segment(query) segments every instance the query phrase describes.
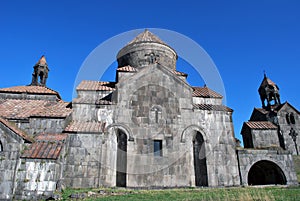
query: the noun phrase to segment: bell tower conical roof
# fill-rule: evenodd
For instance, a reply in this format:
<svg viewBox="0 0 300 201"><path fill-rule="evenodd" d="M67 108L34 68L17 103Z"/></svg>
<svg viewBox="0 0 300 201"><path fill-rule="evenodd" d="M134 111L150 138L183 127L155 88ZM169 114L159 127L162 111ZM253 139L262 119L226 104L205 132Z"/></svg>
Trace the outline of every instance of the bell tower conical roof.
<svg viewBox="0 0 300 201"><path fill-rule="evenodd" d="M35 65L47 65L46 59L44 55L41 56L41 57Z"/></svg>
<svg viewBox="0 0 300 201"><path fill-rule="evenodd" d="M266 73L264 73L264 78L262 82L261 83L260 87L264 87L269 85L275 87L279 88L278 87L275 83L276 82L274 82L266 76Z"/></svg>

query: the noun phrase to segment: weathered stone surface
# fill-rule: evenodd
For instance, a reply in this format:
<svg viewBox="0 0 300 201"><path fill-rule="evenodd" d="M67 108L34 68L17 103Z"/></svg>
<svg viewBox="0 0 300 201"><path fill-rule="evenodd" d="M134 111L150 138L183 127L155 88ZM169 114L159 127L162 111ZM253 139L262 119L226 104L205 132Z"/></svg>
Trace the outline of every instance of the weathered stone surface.
<svg viewBox="0 0 300 201"><path fill-rule="evenodd" d="M239 170L241 173L241 184L244 185L248 185L249 176L251 168L258 162L263 161L267 161L273 164L274 167L279 167L282 172L284 176L286 181L285 180L284 184L291 185L297 185L298 183L296 173L295 173L293 160L291 154L287 151L279 153L275 150L258 150L246 149L237 150L237 151L239 163ZM266 168L265 167L261 166L262 170Z"/></svg>

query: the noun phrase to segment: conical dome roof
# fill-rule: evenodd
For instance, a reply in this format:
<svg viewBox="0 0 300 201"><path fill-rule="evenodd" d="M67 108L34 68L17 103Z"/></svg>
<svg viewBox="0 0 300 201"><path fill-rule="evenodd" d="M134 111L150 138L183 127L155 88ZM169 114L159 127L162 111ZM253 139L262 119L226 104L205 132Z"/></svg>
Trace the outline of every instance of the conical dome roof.
<svg viewBox="0 0 300 201"><path fill-rule="evenodd" d="M131 41L126 45L130 45L134 43L149 42L153 42L162 44L166 45L168 45L164 42L157 36L152 33L147 29L145 29L145 31L141 33L137 36Z"/></svg>
<svg viewBox="0 0 300 201"><path fill-rule="evenodd" d="M174 49L169 46L158 37L149 31L146 28L143 32L138 35L117 53L118 67L129 66L127 65L137 68L145 67L154 63L158 63L166 67L171 69L176 70L177 54Z"/></svg>

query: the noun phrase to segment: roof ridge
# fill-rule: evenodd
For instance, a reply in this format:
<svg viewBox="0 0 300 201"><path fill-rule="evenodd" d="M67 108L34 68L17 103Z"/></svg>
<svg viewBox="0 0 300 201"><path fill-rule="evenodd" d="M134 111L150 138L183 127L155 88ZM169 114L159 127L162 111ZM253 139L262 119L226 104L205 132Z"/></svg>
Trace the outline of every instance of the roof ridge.
<svg viewBox="0 0 300 201"><path fill-rule="evenodd" d="M206 86L202 87L196 86L192 86L193 92L193 97L197 97L212 98L223 98L223 96L217 92L213 90Z"/></svg>
<svg viewBox="0 0 300 201"><path fill-rule="evenodd" d="M0 88L0 93L20 93L37 94L51 94L55 95L60 99L61 99L60 94L56 91L46 86L42 86L24 85L20 85L16 86L8 87L4 88ZM46 89L43 91L39 90L41 89Z"/></svg>
<svg viewBox="0 0 300 201"><path fill-rule="evenodd" d="M277 126L271 122L269 121L246 121L248 122L244 122L244 124L253 129L277 129Z"/></svg>
<svg viewBox="0 0 300 201"><path fill-rule="evenodd" d="M114 86L108 86L110 85L114 85L115 82L100 81L90 80L82 80L76 88L76 90L95 91L113 91L115 89Z"/></svg>

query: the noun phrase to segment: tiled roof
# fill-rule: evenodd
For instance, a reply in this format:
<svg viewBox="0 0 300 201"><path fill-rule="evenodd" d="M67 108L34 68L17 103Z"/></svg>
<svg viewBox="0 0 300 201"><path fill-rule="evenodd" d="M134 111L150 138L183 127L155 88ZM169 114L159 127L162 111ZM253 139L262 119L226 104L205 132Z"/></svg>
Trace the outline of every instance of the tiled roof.
<svg viewBox="0 0 300 201"><path fill-rule="evenodd" d="M42 159L58 159L65 142L66 137L67 139L67 134L42 134L36 137L36 142L33 143L29 148L30 149L25 150L21 157L23 158Z"/></svg>
<svg viewBox="0 0 300 201"><path fill-rule="evenodd" d="M89 122L73 121L67 126L64 132L68 132L75 133L79 132L82 133L101 133L103 132L105 127L105 123L99 122Z"/></svg>
<svg viewBox="0 0 300 201"><path fill-rule="evenodd" d="M58 96L59 100L60 98L60 97L59 93L51 89L44 86L34 86L28 85L30 86L17 86L6 88L2 88L0 89L0 93L19 93L36 94L49 94Z"/></svg>
<svg viewBox="0 0 300 201"><path fill-rule="evenodd" d="M218 105L204 104L193 104L193 108L195 109L204 110L208 110L221 111L232 112L234 111L230 108L226 106L222 105Z"/></svg>
<svg viewBox="0 0 300 201"><path fill-rule="evenodd" d="M59 141L63 141L67 138L67 134L65 133L43 133L41 134L37 136L36 136L35 140L38 141L49 141L54 142Z"/></svg>
<svg viewBox="0 0 300 201"><path fill-rule="evenodd" d="M109 82L93 81L84 80L77 86L77 90L95 91L112 91L115 89L106 85L111 85L111 83Z"/></svg>
<svg viewBox="0 0 300 201"><path fill-rule="evenodd" d="M154 42L166 45L166 43L164 42L159 38L148 30L146 28L145 31L136 36L134 39L127 44L128 45L135 43L146 42Z"/></svg>
<svg viewBox="0 0 300 201"><path fill-rule="evenodd" d="M196 97L212 98L222 98L223 96L212 90L205 86L206 87L192 87L194 91L193 92L193 96Z"/></svg>
<svg viewBox="0 0 300 201"><path fill-rule="evenodd" d="M276 130L277 128L277 126L272 123L268 121L248 121L250 122L245 122L244 125L245 125L252 129L272 129Z"/></svg>
<svg viewBox="0 0 300 201"><path fill-rule="evenodd" d="M174 74L187 77L187 74L179 71L173 70L173 72Z"/></svg>
<svg viewBox="0 0 300 201"><path fill-rule="evenodd" d="M125 66L117 68L117 71L124 72L137 72L136 68L135 68L131 66L127 65L128 66Z"/></svg>
<svg viewBox="0 0 300 201"><path fill-rule="evenodd" d="M54 117L61 118L69 116L72 111L72 109L66 107L70 104L69 103L61 101L53 102L55 101L37 100L28 100L12 99L9 99L5 100L1 100L0 103L0 116L4 117L7 119L25 119L31 117Z"/></svg>
<svg viewBox="0 0 300 201"><path fill-rule="evenodd" d="M33 142L34 140L30 137L23 131L17 127L12 123L0 117L0 122L15 133L25 140L29 142Z"/></svg>

